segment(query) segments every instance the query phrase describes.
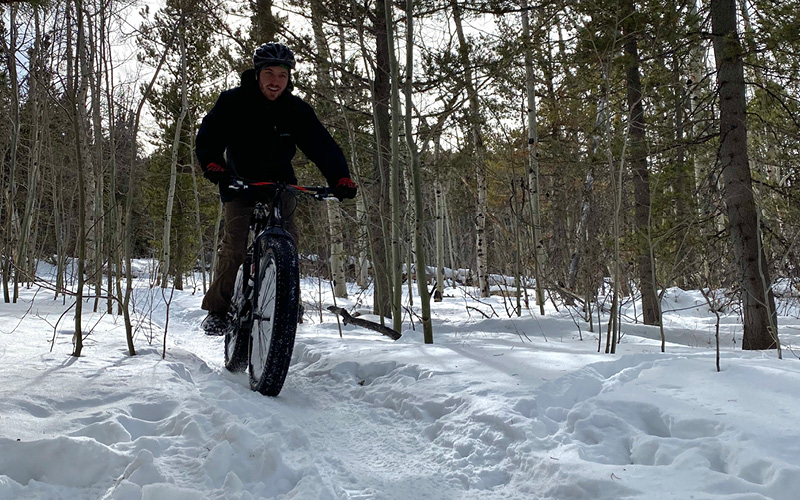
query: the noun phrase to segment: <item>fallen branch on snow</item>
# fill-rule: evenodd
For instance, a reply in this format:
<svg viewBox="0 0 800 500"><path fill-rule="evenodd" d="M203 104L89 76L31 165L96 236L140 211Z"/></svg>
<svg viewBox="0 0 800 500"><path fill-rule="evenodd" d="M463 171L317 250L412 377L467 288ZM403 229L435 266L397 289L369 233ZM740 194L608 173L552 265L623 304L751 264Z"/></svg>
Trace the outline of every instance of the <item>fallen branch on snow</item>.
<svg viewBox="0 0 800 500"><path fill-rule="evenodd" d="M354 317L347 312L344 308L333 306L329 306L327 309L333 313L341 316L345 325L351 324L372 330L378 332L395 340L401 339L401 334L393 329L372 321Z"/></svg>

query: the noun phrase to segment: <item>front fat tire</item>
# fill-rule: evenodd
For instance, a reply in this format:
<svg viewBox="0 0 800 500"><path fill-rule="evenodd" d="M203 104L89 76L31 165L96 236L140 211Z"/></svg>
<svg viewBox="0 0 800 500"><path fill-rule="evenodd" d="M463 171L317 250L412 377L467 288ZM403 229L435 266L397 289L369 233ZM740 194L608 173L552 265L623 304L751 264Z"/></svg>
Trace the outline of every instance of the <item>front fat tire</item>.
<svg viewBox="0 0 800 500"><path fill-rule="evenodd" d="M276 396L280 393L290 366L296 331L299 297L299 268L296 250L292 241L286 238L274 237L267 237L258 242L259 258L256 273L256 294L253 300L253 319L250 337L249 369L251 389L268 396Z"/></svg>

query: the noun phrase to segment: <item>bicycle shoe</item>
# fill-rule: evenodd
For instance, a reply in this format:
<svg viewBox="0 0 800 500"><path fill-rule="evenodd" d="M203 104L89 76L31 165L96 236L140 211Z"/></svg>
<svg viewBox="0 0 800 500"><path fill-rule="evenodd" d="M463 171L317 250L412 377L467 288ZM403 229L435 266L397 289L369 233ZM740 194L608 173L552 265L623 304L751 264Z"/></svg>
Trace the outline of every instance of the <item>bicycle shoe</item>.
<svg viewBox="0 0 800 500"><path fill-rule="evenodd" d="M203 321L201 326L204 330L206 335L213 336L220 336L224 335L229 323L227 313L222 313L210 312Z"/></svg>

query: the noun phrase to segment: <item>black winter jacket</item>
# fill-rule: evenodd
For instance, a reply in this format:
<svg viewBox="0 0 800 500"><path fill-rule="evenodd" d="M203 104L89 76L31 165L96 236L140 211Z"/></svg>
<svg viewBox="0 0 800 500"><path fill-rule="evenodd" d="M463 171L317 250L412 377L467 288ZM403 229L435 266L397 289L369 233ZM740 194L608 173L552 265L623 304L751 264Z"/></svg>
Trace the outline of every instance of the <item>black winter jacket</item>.
<svg viewBox="0 0 800 500"><path fill-rule="evenodd" d="M251 181L272 181L293 183L297 182L291 162L298 147L320 170L330 186L335 186L339 179L349 176L347 162L340 148L319 120L311 106L291 93L291 85L274 101L269 100L260 92L254 69L249 69L242 74L240 86L221 93L215 105L203 119L196 138L196 154L204 173L208 164L215 163L223 166L232 174ZM228 201L236 195L221 185L220 192L223 201Z"/></svg>

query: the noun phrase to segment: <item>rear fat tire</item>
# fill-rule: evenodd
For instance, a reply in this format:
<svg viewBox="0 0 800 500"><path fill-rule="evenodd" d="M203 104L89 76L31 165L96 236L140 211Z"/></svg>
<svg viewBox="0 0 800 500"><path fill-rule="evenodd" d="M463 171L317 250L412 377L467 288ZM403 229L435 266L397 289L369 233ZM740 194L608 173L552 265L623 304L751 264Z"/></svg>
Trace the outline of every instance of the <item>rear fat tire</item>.
<svg viewBox="0 0 800 500"><path fill-rule="evenodd" d="M280 393L290 366L297 325L299 296L299 267L296 249L293 242L287 238L266 236L257 243L258 262L255 273L256 293L253 299L252 325L250 331L249 373L251 389L268 396L276 396Z"/></svg>
<svg viewBox="0 0 800 500"><path fill-rule="evenodd" d="M237 273L231 305L229 326L225 334L225 366L229 371L236 372L243 371L248 365L247 358L249 342L249 333L252 326L251 301L252 288L244 279L246 273L249 277L249 272L245 273L245 266L250 266L248 258L245 263L241 265Z"/></svg>

